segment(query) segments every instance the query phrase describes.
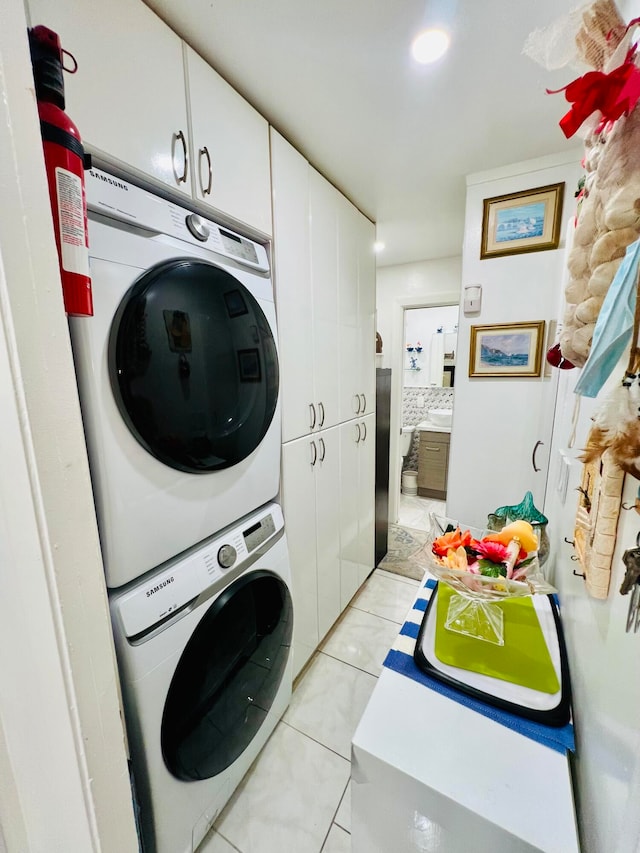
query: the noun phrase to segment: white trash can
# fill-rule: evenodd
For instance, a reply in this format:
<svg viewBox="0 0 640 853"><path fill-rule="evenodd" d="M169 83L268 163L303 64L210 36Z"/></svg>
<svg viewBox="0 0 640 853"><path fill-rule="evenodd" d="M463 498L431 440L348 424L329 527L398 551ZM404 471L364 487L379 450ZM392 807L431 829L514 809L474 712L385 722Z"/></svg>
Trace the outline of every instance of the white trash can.
<svg viewBox="0 0 640 853"><path fill-rule="evenodd" d="M401 490L404 495L417 495L417 484L418 472L413 470L407 470L402 473L401 482Z"/></svg>

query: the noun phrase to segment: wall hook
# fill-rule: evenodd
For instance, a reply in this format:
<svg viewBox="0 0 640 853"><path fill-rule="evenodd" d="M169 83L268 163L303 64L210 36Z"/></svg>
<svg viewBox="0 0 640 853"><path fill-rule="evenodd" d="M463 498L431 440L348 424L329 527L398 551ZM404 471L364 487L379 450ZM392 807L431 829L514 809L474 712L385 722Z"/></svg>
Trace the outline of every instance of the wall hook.
<svg viewBox="0 0 640 853"><path fill-rule="evenodd" d="M586 580L586 576L584 573L580 573L578 572L574 569L572 573L574 576L582 578L584 580Z"/></svg>
<svg viewBox="0 0 640 853"><path fill-rule="evenodd" d="M574 540L570 540L566 537L564 537L564 542L572 546L576 545Z"/></svg>

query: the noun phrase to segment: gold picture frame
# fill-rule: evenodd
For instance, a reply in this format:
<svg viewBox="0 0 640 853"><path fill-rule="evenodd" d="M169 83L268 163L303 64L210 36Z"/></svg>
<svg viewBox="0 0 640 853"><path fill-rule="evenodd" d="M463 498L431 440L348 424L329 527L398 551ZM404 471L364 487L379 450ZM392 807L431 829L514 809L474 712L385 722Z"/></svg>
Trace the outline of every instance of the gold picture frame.
<svg viewBox="0 0 640 853"><path fill-rule="evenodd" d="M470 339L469 377L540 377L544 339L545 321L524 322L470 326Z"/></svg>
<svg viewBox="0 0 640 853"><path fill-rule="evenodd" d="M530 252L558 249L560 237L562 208L565 182L563 182L537 188L485 199L483 203L483 214L480 259L485 259Z"/></svg>

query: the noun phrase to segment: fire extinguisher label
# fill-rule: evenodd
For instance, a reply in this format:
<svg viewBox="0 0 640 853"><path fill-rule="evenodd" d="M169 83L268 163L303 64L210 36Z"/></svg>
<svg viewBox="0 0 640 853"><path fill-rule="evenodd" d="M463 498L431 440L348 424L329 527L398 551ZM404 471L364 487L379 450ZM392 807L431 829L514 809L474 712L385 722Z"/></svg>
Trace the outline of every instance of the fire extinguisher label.
<svg viewBox="0 0 640 853"><path fill-rule="evenodd" d="M68 272L89 276L89 263L85 232L85 217L83 203L83 192L81 179L75 174L61 167L55 167L56 180L62 268Z"/></svg>

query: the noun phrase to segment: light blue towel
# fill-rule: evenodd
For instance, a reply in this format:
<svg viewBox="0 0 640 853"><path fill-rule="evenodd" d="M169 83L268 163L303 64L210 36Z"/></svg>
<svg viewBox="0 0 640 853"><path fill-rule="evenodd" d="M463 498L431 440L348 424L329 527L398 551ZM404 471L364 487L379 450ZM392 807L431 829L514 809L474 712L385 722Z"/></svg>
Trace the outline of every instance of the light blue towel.
<svg viewBox="0 0 640 853"><path fill-rule="evenodd" d="M615 368L629 343L633 327L636 298L636 287L640 254L640 239L627 246L625 257L618 269L606 295L596 323L590 353L575 388L575 393L582 396L595 398Z"/></svg>

